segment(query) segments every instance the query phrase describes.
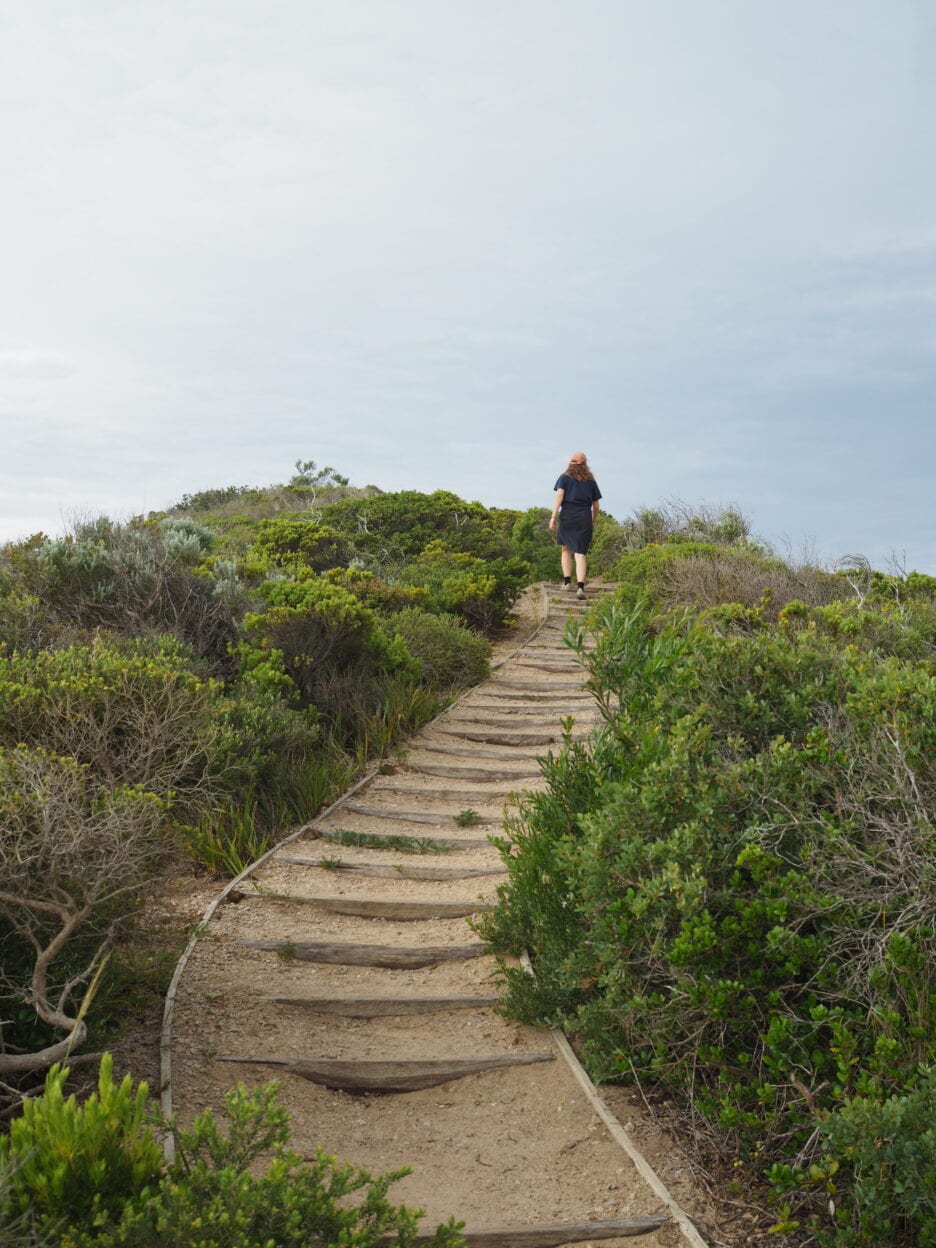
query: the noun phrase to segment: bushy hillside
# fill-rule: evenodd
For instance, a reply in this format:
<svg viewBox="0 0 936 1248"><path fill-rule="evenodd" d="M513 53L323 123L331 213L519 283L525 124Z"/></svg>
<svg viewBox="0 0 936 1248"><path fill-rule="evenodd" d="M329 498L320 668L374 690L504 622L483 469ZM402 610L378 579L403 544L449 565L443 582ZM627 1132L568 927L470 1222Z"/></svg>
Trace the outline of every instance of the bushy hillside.
<svg viewBox="0 0 936 1248"><path fill-rule="evenodd" d="M354 773L436 713L454 692L485 677L492 633L502 627L537 558L554 551L542 514L492 510L443 491L428 495L353 488L341 475L307 460L283 486L213 488L186 497L168 511L120 523L104 517L80 523L64 537L37 536L0 550L0 879L0 928L7 979L0 1081L27 1079L84 1041L88 1025L78 1008L107 951L115 955L95 983L96 1003L88 1018L119 1017L129 925L139 899L173 854L186 853L209 870L236 873L283 833L343 791Z"/></svg>

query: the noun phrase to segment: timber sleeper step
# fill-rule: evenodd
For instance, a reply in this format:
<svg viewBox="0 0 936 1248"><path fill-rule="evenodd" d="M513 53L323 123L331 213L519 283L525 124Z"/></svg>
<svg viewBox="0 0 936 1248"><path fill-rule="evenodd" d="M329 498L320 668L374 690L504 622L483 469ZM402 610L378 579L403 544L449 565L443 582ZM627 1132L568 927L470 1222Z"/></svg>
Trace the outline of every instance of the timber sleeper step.
<svg viewBox="0 0 936 1248"><path fill-rule="evenodd" d="M518 659L513 661L517 666L525 670L536 670L551 673L570 673L583 670L578 662L562 662L534 659Z"/></svg>
<svg viewBox="0 0 936 1248"><path fill-rule="evenodd" d="M387 784L381 781L378 786L377 782L372 790L375 795L389 793L456 802L486 802L491 803L500 799L502 804L511 796L511 790L506 789L501 792L443 788L435 787L418 787Z"/></svg>
<svg viewBox="0 0 936 1248"><path fill-rule="evenodd" d="M243 940L238 942L243 947L276 953L284 959L338 965L374 966L389 969L417 969L448 961L458 961L481 957L490 953L491 946L480 941L465 945L423 946L396 946L278 940Z"/></svg>
<svg viewBox="0 0 936 1248"><path fill-rule="evenodd" d="M429 811L425 812L388 808L373 807L344 802L341 809L346 812L358 815L398 820L414 823L421 823L451 827L455 821L455 813ZM473 820L473 824L487 824L498 825L503 821L495 816L479 816Z"/></svg>
<svg viewBox="0 0 936 1248"><path fill-rule="evenodd" d="M429 763L408 762L407 766L416 773L446 778L470 780L484 782L521 781L525 779L540 778L542 773L539 767L515 771Z"/></svg>
<svg viewBox="0 0 936 1248"><path fill-rule="evenodd" d="M547 1224L517 1224L478 1228L464 1227L460 1233L468 1248L562 1248L562 1245L644 1235L662 1227L670 1221L668 1215L649 1215L634 1218ZM432 1242L434 1233L418 1233L412 1241L415 1248L422 1248ZM384 1242L391 1243L389 1236Z"/></svg>
<svg viewBox="0 0 936 1248"><path fill-rule="evenodd" d="M543 693L541 685L529 686L525 692L514 689L503 682L498 682L498 690L489 689L479 690L477 696L492 700L488 702L465 702L465 707L490 707L490 709L529 709L550 710L566 702L575 702L590 706L595 706L595 697L582 688L581 683L553 691L547 689Z"/></svg>
<svg viewBox="0 0 936 1248"><path fill-rule="evenodd" d="M594 710L593 706L584 702L577 706L561 705L546 708L550 714L544 714L542 705L509 707L497 706L467 706L456 715L447 716L443 723L448 726L474 725L517 730L529 728L533 729L554 727L560 718L567 715L580 716ZM489 715L481 715L482 711L491 711Z"/></svg>
<svg viewBox="0 0 936 1248"><path fill-rule="evenodd" d="M493 909L490 903L480 902L436 901L395 898L379 899L256 892L244 894L246 898L313 905L327 912L355 917L389 919L404 921L461 918Z"/></svg>
<svg viewBox="0 0 936 1248"><path fill-rule="evenodd" d="M517 679L500 679L492 676L490 683L493 689L497 690L501 689L523 691L527 693L553 693L558 692L567 693L575 691L582 692L583 680L557 682L553 681L533 681Z"/></svg>
<svg viewBox="0 0 936 1248"><path fill-rule="evenodd" d="M303 997L269 996L262 999L271 1003L304 1009L315 1013L357 1018L404 1016L469 1009L486 1009L498 1004L498 996L466 995L391 998L379 997L344 998L331 996L327 997Z"/></svg>
<svg viewBox="0 0 936 1248"><path fill-rule="evenodd" d="M433 847L438 846L444 847L444 852L450 850L465 850L487 848L490 843L487 838L466 838L442 836L427 836L407 833L401 830L395 832L363 831L357 829L327 828L317 823L311 826L315 834L327 840L352 847L369 848L379 847L378 842L385 842L388 849L394 849L394 842L417 842L422 848L417 852L431 852Z"/></svg>
<svg viewBox="0 0 936 1248"><path fill-rule="evenodd" d="M475 749L440 743L430 743L420 742L416 748L424 752L451 755L466 759L486 758L504 761L509 763L526 761L533 762L537 757L537 753L531 752L519 759L503 752L505 747L495 750L485 748Z"/></svg>
<svg viewBox="0 0 936 1248"><path fill-rule="evenodd" d="M446 881L507 874L504 868L473 868L414 866L403 864L383 864L353 863L295 855L279 854L275 861L322 868L326 870L360 874L364 876L380 878L398 878L411 880Z"/></svg>
<svg viewBox="0 0 936 1248"><path fill-rule="evenodd" d="M329 1088L353 1093L414 1091L439 1085L457 1079L491 1070L554 1061L552 1053L533 1053L460 1059L382 1061L360 1060L313 1060L258 1056L219 1056L216 1061L257 1064L275 1066Z"/></svg>
<svg viewBox="0 0 936 1248"><path fill-rule="evenodd" d="M558 724L550 731L526 732L509 732L502 729L493 728L489 729L462 727L442 728L436 729L446 735L466 741L505 746L524 747L544 746L558 743L562 736L562 727Z"/></svg>

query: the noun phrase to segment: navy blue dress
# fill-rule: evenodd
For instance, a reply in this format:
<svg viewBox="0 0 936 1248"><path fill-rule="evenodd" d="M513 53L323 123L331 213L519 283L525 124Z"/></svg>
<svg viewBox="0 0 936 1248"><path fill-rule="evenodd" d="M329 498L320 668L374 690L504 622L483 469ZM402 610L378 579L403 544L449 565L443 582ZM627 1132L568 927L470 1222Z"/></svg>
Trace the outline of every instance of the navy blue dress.
<svg viewBox="0 0 936 1248"><path fill-rule="evenodd" d="M556 481L554 490L561 489L565 491L560 510L558 530L558 541L560 545L568 547L573 554L587 554L593 534L592 503L603 497L594 479L580 482L564 473Z"/></svg>

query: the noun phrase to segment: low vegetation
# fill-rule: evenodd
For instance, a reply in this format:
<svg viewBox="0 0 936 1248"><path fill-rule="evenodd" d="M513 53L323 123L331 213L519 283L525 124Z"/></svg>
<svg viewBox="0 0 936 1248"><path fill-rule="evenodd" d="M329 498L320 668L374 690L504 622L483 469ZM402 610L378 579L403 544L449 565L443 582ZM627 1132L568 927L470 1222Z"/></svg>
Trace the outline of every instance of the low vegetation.
<svg viewBox="0 0 936 1248"><path fill-rule="evenodd" d="M449 492L385 494L373 487L355 489L336 470L301 459L288 483L265 488L227 487L187 496L173 509L121 524L104 517L80 522L64 537L37 536L0 549L0 938L3 949L0 1109L65 1053L100 1040L98 1006L132 961L134 919L144 894L180 853L212 872L237 874L298 822L305 822L459 692L485 678L492 633L501 627L532 570L513 537L519 524L524 554L555 548L544 525L530 529L529 516L465 502ZM405 848L425 852L429 843L411 837Z"/></svg>
<svg viewBox="0 0 936 1248"><path fill-rule="evenodd" d="M306 1248L313 1242L350 1248L406 1248L414 1243L422 1213L388 1201L389 1187L410 1171L403 1169L376 1177L320 1151L308 1162L289 1149L289 1119L277 1100L277 1084L270 1083L248 1090L242 1085L225 1097L225 1124L218 1124L209 1109L198 1116L188 1131L160 1120L145 1083L134 1086L129 1075L116 1084L107 1054L100 1065L97 1090L82 1103L64 1093L68 1069L53 1065L40 1095L27 1101L0 1144L0 1242L12 1248L141 1248L199 1244L199 1248ZM428 1239L429 1248L463 1248L459 1223L440 1224ZM174 1135L175 1161L166 1166L157 1131Z"/></svg>
<svg viewBox="0 0 936 1248"><path fill-rule="evenodd" d="M828 1246L936 1244L936 1082L936 578L793 569L742 544L718 546L678 537L619 555L620 590L592 626L594 650L576 641L604 719L590 742L570 742L548 764L549 791L525 796L502 849L509 878L481 932L505 952L531 951L536 979L505 963L506 1009L523 1021L560 1023L578 1037L591 1070L601 1080L632 1082L680 1107L689 1136L732 1171L734 1185L768 1184L775 1211L774 1231Z"/></svg>
<svg viewBox="0 0 936 1248"><path fill-rule="evenodd" d="M619 588L572 641L603 718L591 740L571 739L545 765L549 789L522 798L501 846L508 878L479 930L506 955L531 950L535 979L504 963L505 1006L517 1019L560 1024L575 1035L596 1078L630 1082L673 1108L708 1161L772 1204L775 1234L832 1248L932 1248L936 1243L936 580L918 573L883 575L857 559L834 571L789 564L757 542L737 509L695 509L677 503L598 523L591 567ZM354 488L336 471L301 460L285 485L201 490L168 511L120 524L102 517L0 549L0 1093L11 1134L0 1142L0 1240L25 1247L184 1243L247 1245L271 1243L411 1244L417 1215L387 1203L388 1184L322 1156L306 1167L288 1149L288 1125L269 1087L230 1098L226 1134L207 1114L177 1140L177 1163L163 1166L146 1093L101 1068L98 1093L82 1105L65 1097L63 1058L110 1035L132 998L134 924L142 899L182 854L203 869L233 875L324 805L487 671L491 634L503 626L524 583L557 574L547 509L495 510L448 494ZM335 843L440 852L432 837L373 838L347 831ZM436 1231L436 1248L460 1243L454 1228ZM465 809L452 824L471 828L478 815Z"/></svg>

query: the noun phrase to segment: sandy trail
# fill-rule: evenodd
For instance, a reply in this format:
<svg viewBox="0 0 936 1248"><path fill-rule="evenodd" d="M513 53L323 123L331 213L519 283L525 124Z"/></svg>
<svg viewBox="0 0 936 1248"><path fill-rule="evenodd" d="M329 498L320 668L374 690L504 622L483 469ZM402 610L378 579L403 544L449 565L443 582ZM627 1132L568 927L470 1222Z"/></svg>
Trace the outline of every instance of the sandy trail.
<svg viewBox="0 0 936 1248"><path fill-rule="evenodd" d="M492 1010L494 959L483 951L467 917L413 917L427 905L458 903L462 910L492 902L502 875L500 857L486 837L499 831L510 792L544 785L536 758L560 745L563 718L573 715L576 734L595 721L594 703L581 691L582 671L562 640L565 616L584 610L573 597L556 590L544 595L544 620L528 644L411 741L404 762L355 791L300 837L282 846L229 894L238 900L218 906L186 963L175 993L171 1035L172 1108L186 1122L207 1105L220 1110L224 1092L239 1081L251 1084L279 1077L297 1151L308 1156L318 1146L376 1172L411 1165L413 1173L393 1188L393 1199L427 1209L426 1227L454 1215L472 1227L634 1217L668 1212L590 1106L547 1031L510 1024ZM323 1086L279 1066L219 1060L231 1057L319 1062L369 1062L530 1058L540 1055L550 1060L487 1070L416 1091L356 1094ZM343 958L348 946L381 946L394 955L433 946L446 953L462 947L473 954L425 966L395 968L300 960L307 942L336 947ZM447 852L403 853L389 844L370 849L339 843L347 832L453 841ZM667 1155L668 1145L631 1102L627 1126L650 1157ZM671 1246L687 1242L672 1221L657 1231L608 1243ZM387 918L352 912L374 901L402 906ZM666 1177L683 1203L695 1196L677 1170ZM331 1001L378 1016L356 1017L324 1012ZM424 998L447 998L445 1007L417 1013ZM454 817L470 808L482 822L460 827ZM279 950L259 948L246 942L279 943ZM442 879L406 878L409 873L438 874Z"/></svg>

